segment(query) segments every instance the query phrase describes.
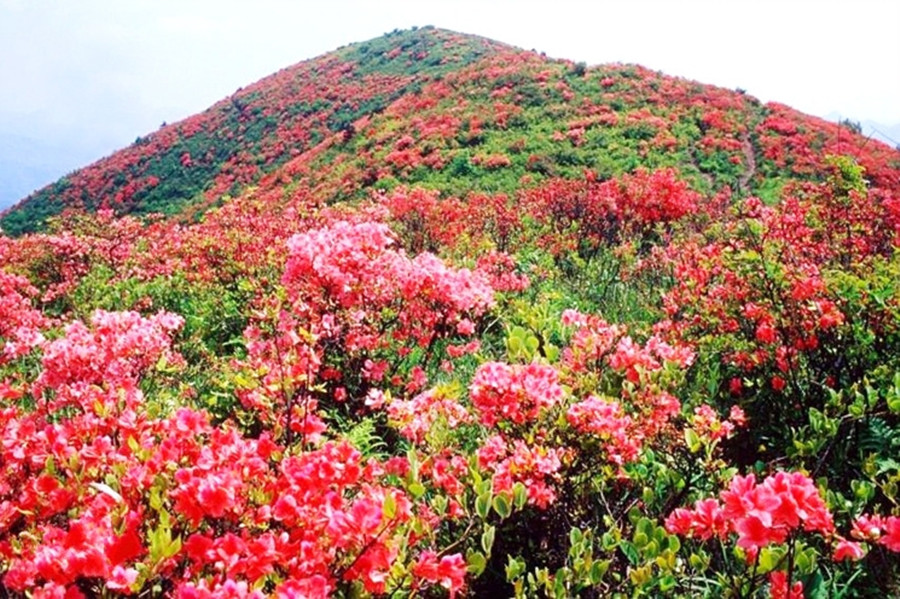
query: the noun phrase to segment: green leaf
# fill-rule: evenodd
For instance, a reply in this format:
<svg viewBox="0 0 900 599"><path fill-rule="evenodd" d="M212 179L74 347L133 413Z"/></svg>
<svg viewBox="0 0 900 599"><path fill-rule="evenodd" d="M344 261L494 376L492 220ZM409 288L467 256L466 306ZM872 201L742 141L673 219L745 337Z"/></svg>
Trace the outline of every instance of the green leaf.
<svg viewBox="0 0 900 599"><path fill-rule="evenodd" d="M490 555L492 547L494 542L495 536L495 527L490 525L486 525L481 537L481 546L484 551L485 555Z"/></svg>
<svg viewBox="0 0 900 599"><path fill-rule="evenodd" d="M674 588L677 583L677 579L672 575L666 575L660 579L659 586L660 591L665 592L669 591Z"/></svg>
<svg viewBox="0 0 900 599"><path fill-rule="evenodd" d="M476 512L482 520L486 520L491 506L490 498L490 494L486 493L478 496L475 504Z"/></svg>
<svg viewBox="0 0 900 599"><path fill-rule="evenodd" d="M553 588L555 597L562 599L568 596L565 583L566 573L565 568L560 568L556 573L554 580L554 584Z"/></svg>
<svg viewBox="0 0 900 599"><path fill-rule="evenodd" d="M634 544L624 540L619 543L619 547L632 565L637 565L640 560L638 551Z"/></svg>
<svg viewBox="0 0 900 599"><path fill-rule="evenodd" d="M615 549L619 544L620 540L617 535L611 532L607 531L601 537L601 546L605 551L609 551Z"/></svg>
<svg viewBox="0 0 900 599"><path fill-rule="evenodd" d="M416 481L419 479L419 466L418 457L415 448L410 448L407 452L407 458L409 465L409 476L411 480Z"/></svg>
<svg viewBox="0 0 900 599"><path fill-rule="evenodd" d="M689 428L684 430L684 436L685 442L688 448L691 453L695 453L699 452L702 448L702 442L698 434L692 429Z"/></svg>
<svg viewBox="0 0 900 599"><path fill-rule="evenodd" d="M569 536L570 545L573 546L580 544L583 538L583 534L581 530L577 528L571 528Z"/></svg>
<svg viewBox="0 0 900 599"><path fill-rule="evenodd" d="M500 517L504 519L508 517L511 513L511 505L509 499L504 494L495 495L493 502L493 507Z"/></svg>
<svg viewBox="0 0 900 599"><path fill-rule="evenodd" d="M472 479L474 488L478 489L480 485L483 481L483 477L479 471L478 466L477 457L474 453L470 456L469 465L469 472Z"/></svg>
<svg viewBox="0 0 900 599"><path fill-rule="evenodd" d="M882 459L876 460L877 469L876 474L879 476L887 472L892 471L900 471L900 462L898 462L892 458L886 458Z"/></svg>
<svg viewBox="0 0 900 599"><path fill-rule="evenodd" d="M517 482L513 487L513 491L514 503L517 509L522 509L527 501L527 489L523 483Z"/></svg>
<svg viewBox="0 0 900 599"><path fill-rule="evenodd" d="M383 507L383 515L386 520L392 520L396 514L396 510L397 506L396 499L393 494L387 493L384 500Z"/></svg>
<svg viewBox="0 0 900 599"><path fill-rule="evenodd" d="M236 386L240 389L252 389L256 388L257 384L255 380L250 378L242 373L238 373L234 374L233 379Z"/></svg>
<svg viewBox="0 0 900 599"><path fill-rule="evenodd" d="M468 571L476 577L483 573L486 567L487 561L484 555L479 552L470 550L467 554L466 559L468 567Z"/></svg>
<svg viewBox="0 0 900 599"><path fill-rule="evenodd" d="M874 495L875 489L873 484L866 481L854 480L851 483L851 488L857 498L864 503L868 501Z"/></svg>
<svg viewBox="0 0 900 599"><path fill-rule="evenodd" d="M808 409L808 416L811 427L813 431L817 433L821 433L822 427L823 415L820 411L813 407Z"/></svg>
<svg viewBox="0 0 900 599"><path fill-rule="evenodd" d="M895 395L887 398L887 404L890 412L895 413L900 413L900 394Z"/></svg>
<svg viewBox="0 0 900 599"><path fill-rule="evenodd" d="M510 338L514 338L516 339L523 340L528 336L528 331L524 327L516 326L511 329L510 334Z"/></svg>
<svg viewBox="0 0 900 599"><path fill-rule="evenodd" d="M158 486L154 485L150 490L150 495L149 502L151 509L158 512L162 509L163 503L161 492Z"/></svg>
<svg viewBox="0 0 900 599"><path fill-rule="evenodd" d="M426 491L425 485L417 481L409 485L408 489L412 496L417 499L422 497Z"/></svg>
<svg viewBox="0 0 900 599"><path fill-rule="evenodd" d="M604 560L602 561L595 561L592 565L590 569L589 577L592 584L596 585L600 583L608 570L611 564L610 560Z"/></svg>
<svg viewBox="0 0 900 599"><path fill-rule="evenodd" d="M448 509L449 503L448 499L444 496L438 495L433 498L431 502L433 508L436 514L440 516L444 515Z"/></svg>
<svg viewBox="0 0 900 599"><path fill-rule="evenodd" d="M778 564L783 554L783 551L772 548L763 548L760 552L759 565L761 573L767 573L773 570Z"/></svg>
<svg viewBox="0 0 900 599"><path fill-rule="evenodd" d="M175 555L180 552L182 546L182 542L180 537L176 537L174 540L170 541L165 550L164 553L165 558L169 558Z"/></svg>
<svg viewBox="0 0 900 599"><path fill-rule="evenodd" d="M796 564L799 571L803 574L807 575L812 573L816 569L818 560L818 554L814 547L808 547L802 551L798 551L796 555Z"/></svg>
<svg viewBox="0 0 900 599"><path fill-rule="evenodd" d="M577 576L584 572L585 566L585 559L581 557L577 557L573 559L572 564L571 571ZM580 549L580 545L578 548ZM570 552L571 555L571 549Z"/></svg>
<svg viewBox="0 0 900 599"><path fill-rule="evenodd" d="M549 344L545 344L544 351L545 355L547 359L550 363L554 363L558 361L560 353L560 351L558 347L552 344L547 343Z"/></svg>
<svg viewBox="0 0 900 599"><path fill-rule="evenodd" d="M180 537L172 539L170 521L167 512L164 511L160 513L160 521L157 528L149 532L148 537L150 541L149 547L149 551L151 562L156 564L177 554L181 549L182 543Z"/></svg>
<svg viewBox="0 0 900 599"><path fill-rule="evenodd" d="M654 527L652 522L646 517L641 517L636 524L637 531L642 533L648 537L652 537Z"/></svg>
<svg viewBox="0 0 900 599"><path fill-rule="evenodd" d="M825 580L821 572L818 569L804 584L804 591L811 599L828 599L830 595L828 587L825 583Z"/></svg>
<svg viewBox="0 0 900 599"><path fill-rule="evenodd" d="M525 561L508 555L508 562L505 570L507 582L512 582L519 578L525 571L526 567Z"/></svg>

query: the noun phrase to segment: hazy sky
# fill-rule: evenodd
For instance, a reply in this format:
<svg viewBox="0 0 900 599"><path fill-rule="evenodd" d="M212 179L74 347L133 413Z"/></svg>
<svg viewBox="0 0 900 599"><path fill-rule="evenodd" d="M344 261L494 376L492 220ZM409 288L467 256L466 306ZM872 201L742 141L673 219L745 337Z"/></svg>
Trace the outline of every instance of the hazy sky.
<svg viewBox="0 0 900 599"><path fill-rule="evenodd" d="M366 40L397 28L430 25L477 34L558 57L593 63L631 62L676 75L731 88L741 87L764 101L776 100L821 117L833 113L859 121L870 119L889 125L900 123L900 0L806 1L800 0L616 1L380 1L174 0L0 0L0 142L26 139L73 157L67 171L132 142L136 137L200 111L232 92L281 68L356 41Z"/></svg>

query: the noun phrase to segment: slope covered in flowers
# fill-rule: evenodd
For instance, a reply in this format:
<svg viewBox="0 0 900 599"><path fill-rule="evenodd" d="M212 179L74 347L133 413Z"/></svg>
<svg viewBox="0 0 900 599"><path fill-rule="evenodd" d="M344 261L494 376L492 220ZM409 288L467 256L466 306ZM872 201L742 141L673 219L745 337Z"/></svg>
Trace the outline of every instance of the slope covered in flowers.
<svg viewBox="0 0 900 599"><path fill-rule="evenodd" d="M0 585L13 596L347 597L370 596L606 596L755 597L892 596L900 586L900 154L840 127L747 96L623 65L587 67L428 27L357 44L266 78L198 116L171 126L35 195L4 217L0 254Z"/></svg>
<svg viewBox="0 0 900 599"><path fill-rule="evenodd" d="M488 40L432 29L426 32L396 31L385 38L355 45L285 69L244 88L197 115L171 125L163 123L158 131L139 137L131 146L69 175L24 200L20 206L2 219L2 228L14 234L42 227L46 219L69 207L110 208L120 213L176 213L189 209L202 210L221 201L223 194L234 194L297 155L312 149L335 133L350 130L357 119L379 113L392 102L415 89L420 78L428 78L478 59L502 45Z"/></svg>

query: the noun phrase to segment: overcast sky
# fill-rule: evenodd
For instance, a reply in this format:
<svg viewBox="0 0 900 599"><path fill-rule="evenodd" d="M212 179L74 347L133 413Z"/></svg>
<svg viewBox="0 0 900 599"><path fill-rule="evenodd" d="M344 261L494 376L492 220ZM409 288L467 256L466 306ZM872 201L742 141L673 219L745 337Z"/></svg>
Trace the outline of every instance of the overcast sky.
<svg viewBox="0 0 900 599"><path fill-rule="evenodd" d="M431 25L480 35L550 55L595 64L623 61L729 88L742 88L764 101L777 100L812 114L900 125L900 0L827 1L823 0L567 1L318 0L314 2L199 0L0 0L0 145L1 161L9 162L9 146L47 149L46 155L70 155L71 163L53 178L132 142L136 137L200 111L234 91L281 68L356 41L366 40L397 28Z"/></svg>

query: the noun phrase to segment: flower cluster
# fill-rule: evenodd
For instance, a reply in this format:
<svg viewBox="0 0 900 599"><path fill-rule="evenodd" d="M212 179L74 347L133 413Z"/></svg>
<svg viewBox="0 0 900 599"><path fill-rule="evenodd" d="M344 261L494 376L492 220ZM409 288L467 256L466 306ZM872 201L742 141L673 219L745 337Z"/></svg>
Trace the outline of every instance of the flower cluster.
<svg viewBox="0 0 900 599"><path fill-rule="evenodd" d="M42 372L33 385L33 394L40 397L45 389L53 389L58 396L77 391L83 385L114 385L120 389L131 390L135 388L141 375L162 358L172 361L177 359L169 350L171 335L183 325L183 317L163 311L147 319L135 312L113 312L97 311L91 317L90 328L77 320L67 326L63 338L49 342L44 348L42 360Z"/></svg>
<svg viewBox="0 0 900 599"><path fill-rule="evenodd" d="M610 460L614 463L619 465L636 460L640 449L640 442L631 433L634 424L632 418L624 413L620 405L614 401L601 399L595 396L589 396L586 400L572 404L567 411L566 418L569 425L579 433L598 436L604 443L605 448Z"/></svg>
<svg viewBox="0 0 900 599"><path fill-rule="evenodd" d="M563 448L550 448L535 444L530 445L521 440L509 441L501 435L494 435L485 441L477 451L479 467L493 473L493 492L511 494L515 483L525 484L529 503L544 509L555 500L556 494L552 487L562 466L562 460L566 452Z"/></svg>
<svg viewBox="0 0 900 599"><path fill-rule="evenodd" d="M863 515L855 521L850 535L861 541L876 542L893 552L900 553L900 517L892 516L885 517L876 515L869 516Z"/></svg>
<svg viewBox="0 0 900 599"><path fill-rule="evenodd" d="M536 420L542 412L558 404L563 399L563 391L558 382L558 374L554 368L537 363L525 365L513 365L497 362L490 362L480 366L473 377L469 390L472 403L478 412L481 423L490 427L502 422L521 424Z"/></svg>
<svg viewBox="0 0 900 599"><path fill-rule="evenodd" d="M738 406L732 406L726 419L720 419L718 415L712 407L707 404L703 404L694 409L692 421L693 426L696 431L707 436L710 440L715 441L728 438L733 434L736 429L746 425L746 417L742 409Z"/></svg>
<svg viewBox="0 0 900 599"><path fill-rule="evenodd" d="M737 534L737 545L754 555L758 550L771 544L781 544L792 534L799 531L814 532L827 536L835 532L832 516L814 483L803 474L782 471L768 477L759 484L753 475L733 477L728 489L720 493L720 500L706 499L697 502L693 510L678 507L666 520L666 528L670 533L691 536L704 540L714 537L725 539L731 534Z"/></svg>
<svg viewBox="0 0 900 599"><path fill-rule="evenodd" d="M387 413L392 423L404 437L415 443L420 444L424 442L428 433L435 429L437 423L450 428L455 428L461 424L471 422L472 418L466 408L453 398L448 396L437 389L430 389L409 400L394 400L387 406Z"/></svg>
<svg viewBox="0 0 900 599"><path fill-rule="evenodd" d="M32 307L31 300L39 292L23 277L9 274L0 269L0 342L4 343L0 351L0 364L25 354L42 343L44 339L40 332L48 323L40 311Z"/></svg>
<svg viewBox="0 0 900 599"><path fill-rule="evenodd" d="M423 580L433 583L437 583L449 591L451 599L463 588L466 572L466 564L462 556L457 553L439 557L432 551L427 551L422 553L413 569L413 575Z"/></svg>

